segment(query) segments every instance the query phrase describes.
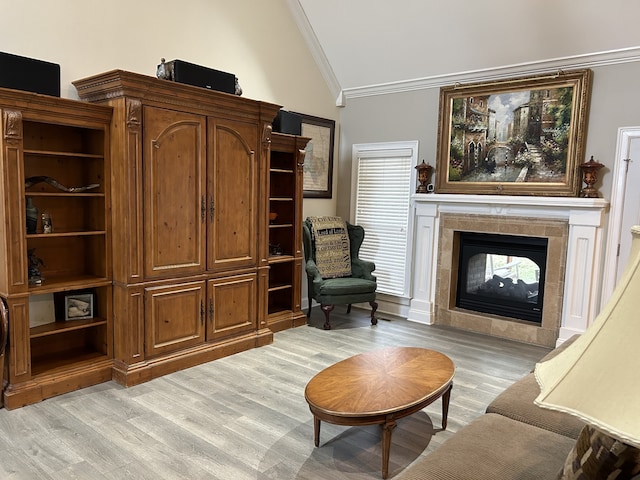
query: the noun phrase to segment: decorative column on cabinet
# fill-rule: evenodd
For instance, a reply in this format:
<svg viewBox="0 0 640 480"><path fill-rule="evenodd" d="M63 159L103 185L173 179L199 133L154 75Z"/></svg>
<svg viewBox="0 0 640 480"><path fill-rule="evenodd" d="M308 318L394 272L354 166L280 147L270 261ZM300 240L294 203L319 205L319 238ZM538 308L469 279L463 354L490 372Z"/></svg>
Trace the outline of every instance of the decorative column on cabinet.
<svg viewBox="0 0 640 480"><path fill-rule="evenodd" d="M259 246L258 259L259 257L258 280L258 316L260 328L268 328L268 321L267 323L268 312L269 265L268 233L268 216L269 206L268 202L269 192L269 176L265 173L268 172L271 152L272 125L270 120L266 118L263 121L263 129L261 138L262 160L260 168L264 174L260 176L260 196L264 201L260 202L260 209L258 213L258 225L259 231L264 232L263 239Z"/></svg>

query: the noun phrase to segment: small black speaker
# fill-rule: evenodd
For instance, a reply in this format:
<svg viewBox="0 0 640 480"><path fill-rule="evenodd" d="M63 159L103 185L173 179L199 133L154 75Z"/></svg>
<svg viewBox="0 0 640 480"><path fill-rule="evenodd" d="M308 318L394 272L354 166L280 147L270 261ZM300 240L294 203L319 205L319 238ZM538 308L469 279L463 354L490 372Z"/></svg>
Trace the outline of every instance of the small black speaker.
<svg viewBox="0 0 640 480"><path fill-rule="evenodd" d="M15 89L59 97L60 95L60 65L53 63L20 56L2 52L0 52L0 87Z"/></svg>
<svg viewBox="0 0 640 480"><path fill-rule="evenodd" d="M280 110L274 120L272 125L273 131L281 133L296 135L300 136L302 128L301 124L302 122L302 117L298 114L284 110Z"/></svg>

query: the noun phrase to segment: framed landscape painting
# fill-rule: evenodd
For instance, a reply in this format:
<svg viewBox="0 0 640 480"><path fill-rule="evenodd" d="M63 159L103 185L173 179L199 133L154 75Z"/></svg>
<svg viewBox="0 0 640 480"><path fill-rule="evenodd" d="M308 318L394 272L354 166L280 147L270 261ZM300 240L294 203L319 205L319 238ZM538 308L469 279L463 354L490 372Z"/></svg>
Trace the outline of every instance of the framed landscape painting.
<svg viewBox="0 0 640 480"><path fill-rule="evenodd" d="M565 196L577 196L581 183L579 164L584 160L588 113L591 91L591 70L586 69L490 82L443 87L440 91L439 122L436 167L436 193L448 193Z"/></svg>

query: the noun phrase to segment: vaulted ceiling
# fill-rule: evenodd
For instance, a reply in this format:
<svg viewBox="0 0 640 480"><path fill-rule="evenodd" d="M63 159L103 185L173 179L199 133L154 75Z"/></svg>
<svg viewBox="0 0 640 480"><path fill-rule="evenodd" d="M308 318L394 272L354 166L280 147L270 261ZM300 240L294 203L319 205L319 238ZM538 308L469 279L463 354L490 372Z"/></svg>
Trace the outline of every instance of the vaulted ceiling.
<svg viewBox="0 0 640 480"><path fill-rule="evenodd" d="M386 0L288 0L293 10L298 10L298 23L307 33L307 41L315 41L320 56L324 58L329 76L333 75L334 87L341 91L391 83L532 63L596 53L637 48L640 44L640 30L636 27L640 12L640 2L633 0L488 0L397 0L393 2Z"/></svg>

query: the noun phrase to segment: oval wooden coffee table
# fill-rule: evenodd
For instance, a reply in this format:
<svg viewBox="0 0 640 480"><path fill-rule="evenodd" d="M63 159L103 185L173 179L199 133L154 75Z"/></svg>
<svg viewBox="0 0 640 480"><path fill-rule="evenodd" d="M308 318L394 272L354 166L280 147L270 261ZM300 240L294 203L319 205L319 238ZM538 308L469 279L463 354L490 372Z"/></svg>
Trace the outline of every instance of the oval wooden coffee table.
<svg viewBox="0 0 640 480"><path fill-rule="evenodd" d="M443 354L432 350L412 347L393 347L380 350L359 354L339 362L321 371L310 380L305 389L305 398L314 417L314 446L319 446L320 422L325 421L336 425L357 426L377 424L382 425L382 478L387 479L392 430L397 419L413 414L442 397L442 429L446 429L449 402L455 368L450 358Z"/></svg>

